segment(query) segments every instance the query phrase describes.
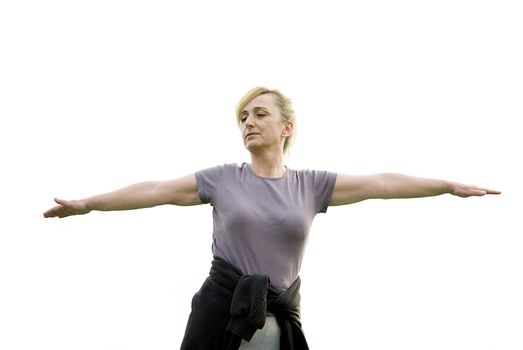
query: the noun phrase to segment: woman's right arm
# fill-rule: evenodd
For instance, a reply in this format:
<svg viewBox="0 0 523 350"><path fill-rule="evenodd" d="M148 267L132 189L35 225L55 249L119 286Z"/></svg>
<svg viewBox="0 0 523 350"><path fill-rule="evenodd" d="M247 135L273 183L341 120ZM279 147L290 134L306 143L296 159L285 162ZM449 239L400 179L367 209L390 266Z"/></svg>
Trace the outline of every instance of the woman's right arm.
<svg viewBox="0 0 523 350"><path fill-rule="evenodd" d="M64 200L55 198L55 201L58 205L45 212L43 217L57 217L61 218L73 215L80 215L88 213L93 210L106 211L127 210L154 207L159 205L170 204L184 206L202 204L198 194L197 184L195 175L191 174L174 180L162 181L154 181L137 183L112 192L98 195L80 200Z"/></svg>

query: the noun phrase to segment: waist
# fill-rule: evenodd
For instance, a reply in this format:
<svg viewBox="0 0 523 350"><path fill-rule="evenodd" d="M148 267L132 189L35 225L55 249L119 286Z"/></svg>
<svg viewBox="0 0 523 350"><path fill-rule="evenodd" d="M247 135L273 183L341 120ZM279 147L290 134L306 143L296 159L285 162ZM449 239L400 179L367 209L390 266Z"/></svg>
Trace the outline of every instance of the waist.
<svg viewBox="0 0 523 350"><path fill-rule="evenodd" d="M268 277L263 275L243 275L239 268L228 262L224 259L216 256L215 255L209 275L210 279L228 290L232 299L231 303L240 302L257 295L257 299L265 300L266 304L263 311L267 315L293 320L299 322L300 316L300 305L301 297L299 292L301 284L301 280L299 276L287 290L283 291L271 285Z"/></svg>

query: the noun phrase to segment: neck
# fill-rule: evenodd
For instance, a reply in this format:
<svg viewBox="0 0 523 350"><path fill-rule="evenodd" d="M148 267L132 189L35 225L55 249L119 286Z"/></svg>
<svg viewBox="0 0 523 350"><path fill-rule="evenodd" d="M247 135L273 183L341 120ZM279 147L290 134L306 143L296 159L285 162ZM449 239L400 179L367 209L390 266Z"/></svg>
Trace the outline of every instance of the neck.
<svg viewBox="0 0 523 350"><path fill-rule="evenodd" d="M255 154L251 153L251 167L255 174L259 176L266 177L271 177L275 178L283 176L285 172L285 167L283 163L283 153L274 154L276 153L268 154Z"/></svg>

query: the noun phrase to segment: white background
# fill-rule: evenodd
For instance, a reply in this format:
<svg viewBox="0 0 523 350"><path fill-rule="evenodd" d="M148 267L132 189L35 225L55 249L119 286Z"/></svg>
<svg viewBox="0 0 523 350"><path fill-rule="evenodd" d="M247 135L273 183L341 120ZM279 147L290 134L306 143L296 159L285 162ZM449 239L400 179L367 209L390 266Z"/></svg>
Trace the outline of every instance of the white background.
<svg viewBox="0 0 523 350"><path fill-rule="evenodd" d="M302 272L302 321L311 349L476 349L523 349L523 226L521 222L521 127L515 127L523 112L523 13L514 1L361 1L357 2L219 1L20 1L3 1L0 6L0 150L1 154L0 291L0 349L100 349L179 349L193 294L205 279L211 260L211 207L161 207L129 212L99 213L65 219L43 219L42 213L53 205L53 196L74 199L108 191L139 181L176 178L216 164L249 161L234 121L234 105L248 89L260 85L278 88L293 99L299 126L296 145L287 163L289 167L320 169L355 174L391 171L476 184L502 190L502 196L462 199L448 195L426 199L371 201L332 209L315 219Z"/></svg>

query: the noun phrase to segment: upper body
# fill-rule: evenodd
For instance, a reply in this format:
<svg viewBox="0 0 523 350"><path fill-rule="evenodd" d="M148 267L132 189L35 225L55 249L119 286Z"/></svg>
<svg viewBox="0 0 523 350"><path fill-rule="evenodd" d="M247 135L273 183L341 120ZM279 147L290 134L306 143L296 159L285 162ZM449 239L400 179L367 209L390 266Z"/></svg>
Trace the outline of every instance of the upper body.
<svg viewBox="0 0 523 350"><path fill-rule="evenodd" d="M194 205L209 203L213 205L214 226L213 251L220 256L234 260L246 273L257 272L272 273L275 284L282 288L288 286L297 275L311 222L316 213L326 211L328 205L344 205L375 198L408 198L432 196L448 193L462 197L499 194L499 191L448 181L388 173L358 176L320 171L297 171L286 168L283 161L285 152L291 143L295 127L295 117L289 100L278 91L261 88L257 88L250 91L239 103L236 114L244 146L250 152L251 163L240 166L230 165L208 169L173 180L144 182L132 185L116 191L80 200L64 200L55 198L57 205L44 213L44 217L63 217L87 213L93 210L123 210L143 208L166 204L183 205ZM242 246L243 251L235 252L237 246ZM244 232L248 236L240 237L240 232Z"/></svg>
<svg viewBox="0 0 523 350"><path fill-rule="evenodd" d="M239 166L235 164L227 164L203 170L195 173L200 200L213 206L213 240L212 249L214 255L222 258L236 266L246 275L260 274L269 276L272 285L285 291L295 280L298 275L313 218L317 213L326 212L336 178L336 174L324 171L286 169L282 177L270 178L256 175L248 163Z"/></svg>

